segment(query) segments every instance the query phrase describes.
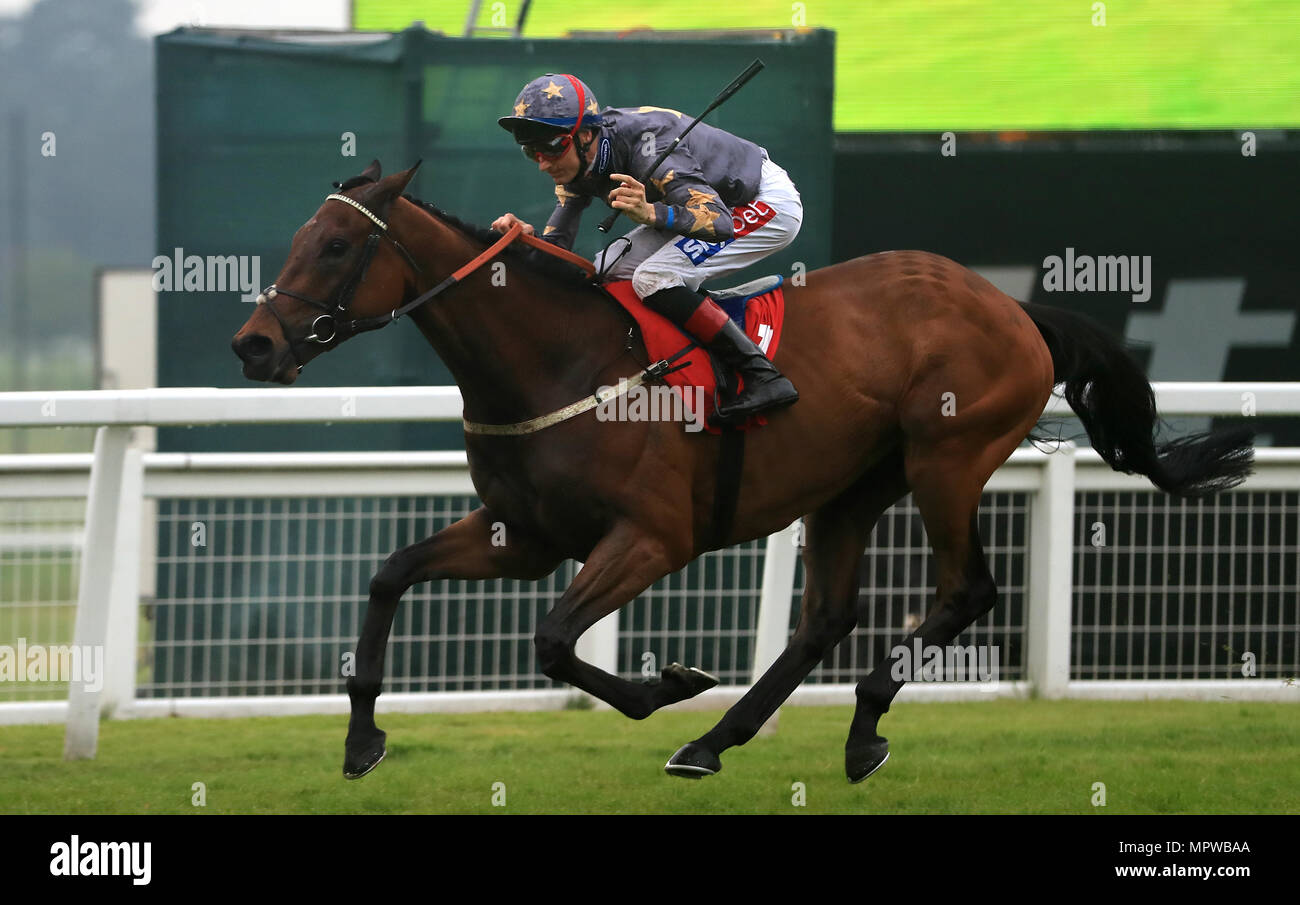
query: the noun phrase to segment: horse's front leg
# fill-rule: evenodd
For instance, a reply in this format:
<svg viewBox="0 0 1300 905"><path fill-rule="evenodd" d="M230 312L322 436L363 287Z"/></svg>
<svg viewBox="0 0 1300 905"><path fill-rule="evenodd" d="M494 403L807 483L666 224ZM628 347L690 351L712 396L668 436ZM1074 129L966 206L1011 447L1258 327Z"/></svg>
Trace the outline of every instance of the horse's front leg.
<svg viewBox="0 0 1300 905"><path fill-rule="evenodd" d="M598 543L568 589L536 630L535 644L542 671L551 678L571 684L599 698L631 718L641 719L663 706L690 698L717 684L717 679L699 670L673 664L661 671L661 679L651 683L627 681L578 659L574 652L577 639L596 622L628 603L657 580L683 566L685 561L676 562L664 544L630 523L621 523Z"/></svg>
<svg viewBox="0 0 1300 905"><path fill-rule="evenodd" d="M368 606L356 651L355 674L346 681L352 710L345 747L344 777L355 780L372 770L384 756L386 735L374 723L374 706L381 689L387 643L397 606L403 593L414 584L436 579L480 580L498 578L536 580L552 573L565 558L546 544L511 526L504 545L493 543L495 518L484 507L430 537L396 552L389 557L370 583Z"/></svg>

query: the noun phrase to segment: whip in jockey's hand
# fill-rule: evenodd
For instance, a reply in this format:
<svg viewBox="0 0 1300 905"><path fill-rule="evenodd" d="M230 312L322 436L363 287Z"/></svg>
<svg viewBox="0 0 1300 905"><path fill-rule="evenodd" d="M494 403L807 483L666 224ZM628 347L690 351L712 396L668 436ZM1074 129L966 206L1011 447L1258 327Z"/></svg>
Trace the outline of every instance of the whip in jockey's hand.
<svg viewBox="0 0 1300 905"><path fill-rule="evenodd" d="M630 280L639 299L699 341L744 379L744 391L733 403L719 407L719 418L733 422L798 401L798 392L717 304L697 290L705 281L729 275L786 247L796 237L803 217L800 196L784 170L769 159L766 151L753 143L702 122L697 124L652 173L647 170L691 121L678 111L652 106L601 109L590 89L574 75L549 73L528 83L517 97L511 114L497 121L512 134L526 157L554 182L557 205L542 231L542 238L570 250L583 212L595 196L639 225L626 234L627 247L604 275L608 280ZM491 224L504 233L518 218L507 212ZM604 253L596 257L597 272L605 272Z"/></svg>
<svg viewBox="0 0 1300 905"><path fill-rule="evenodd" d="M619 182L620 186L609 193L608 201L611 207L623 211L633 222L650 226L656 225L654 206L647 203L645 195L645 187L633 177L629 175L614 173L610 178Z"/></svg>

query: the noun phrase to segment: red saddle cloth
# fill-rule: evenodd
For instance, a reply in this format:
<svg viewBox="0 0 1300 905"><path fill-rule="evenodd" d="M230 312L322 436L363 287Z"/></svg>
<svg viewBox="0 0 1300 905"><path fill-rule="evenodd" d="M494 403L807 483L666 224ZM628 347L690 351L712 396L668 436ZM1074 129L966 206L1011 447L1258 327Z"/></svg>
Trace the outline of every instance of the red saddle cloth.
<svg viewBox="0 0 1300 905"><path fill-rule="evenodd" d="M716 301L770 359L774 358L781 338L784 309L784 290L779 286L752 297ZM630 281L606 283L603 287L637 320L651 364L669 358L695 340L666 318L646 307L634 292ZM686 366L661 378L669 386L679 388L688 411L698 418L695 406L702 395L694 388L701 387L704 407L702 420L711 433L721 433L721 428L708 424L708 418L716 412L716 395L717 381L709 355L703 348L697 346L672 363L674 367L689 362ZM764 416L756 415L737 428L747 430L768 423Z"/></svg>

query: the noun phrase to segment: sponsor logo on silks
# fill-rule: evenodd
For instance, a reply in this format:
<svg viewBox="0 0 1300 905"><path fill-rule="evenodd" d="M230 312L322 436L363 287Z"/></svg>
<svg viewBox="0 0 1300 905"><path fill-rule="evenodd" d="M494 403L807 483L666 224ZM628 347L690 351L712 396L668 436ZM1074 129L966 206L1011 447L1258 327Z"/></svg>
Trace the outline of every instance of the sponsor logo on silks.
<svg viewBox="0 0 1300 905"><path fill-rule="evenodd" d="M755 231L775 216L775 210L762 201L756 200L746 205L733 209L733 224L734 234L737 238Z"/></svg>
<svg viewBox="0 0 1300 905"><path fill-rule="evenodd" d="M612 150L611 140L607 137L601 137L599 144L595 170L597 174L605 174L609 169Z"/></svg>
<svg viewBox="0 0 1300 905"><path fill-rule="evenodd" d="M775 210L762 201L756 200L744 206L733 208L733 237L722 242L712 243L697 239L685 237L674 243L696 267L736 239L756 231L775 216Z"/></svg>
<svg viewBox="0 0 1300 905"><path fill-rule="evenodd" d="M683 237L674 244L696 267L715 254L732 240L716 243L711 243L688 237Z"/></svg>

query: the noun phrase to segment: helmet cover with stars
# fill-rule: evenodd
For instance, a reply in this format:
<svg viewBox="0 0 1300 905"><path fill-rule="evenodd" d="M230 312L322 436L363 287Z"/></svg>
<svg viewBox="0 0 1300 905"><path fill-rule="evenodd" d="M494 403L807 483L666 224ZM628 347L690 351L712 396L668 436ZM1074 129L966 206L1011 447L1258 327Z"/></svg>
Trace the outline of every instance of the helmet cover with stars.
<svg viewBox="0 0 1300 905"><path fill-rule="evenodd" d="M602 121L594 93L577 77L565 74L548 73L531 81L520 91L513 108L514 114L498 118L498 124L515 135L516 141L522 142L535 141L560 131L571 131L579 123L582 128L598 126ZM582 106L579 110L580 95Z"/></svg>

